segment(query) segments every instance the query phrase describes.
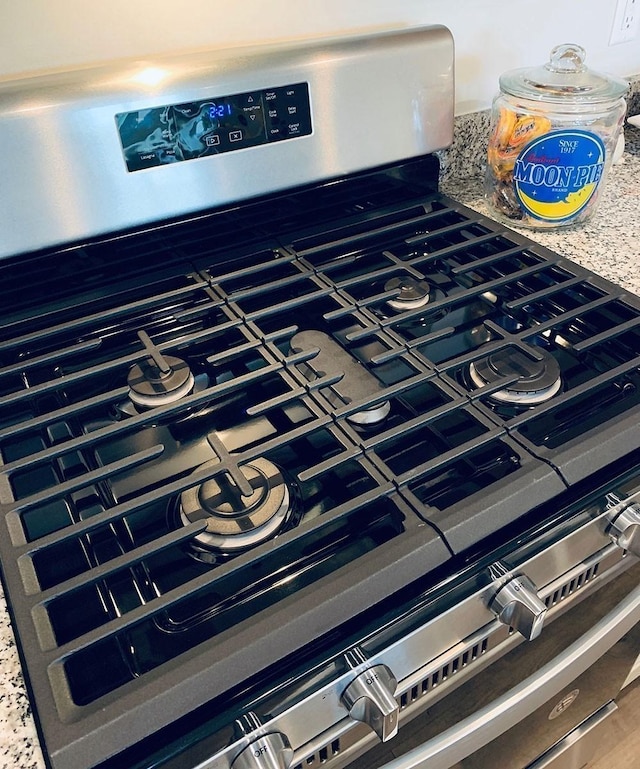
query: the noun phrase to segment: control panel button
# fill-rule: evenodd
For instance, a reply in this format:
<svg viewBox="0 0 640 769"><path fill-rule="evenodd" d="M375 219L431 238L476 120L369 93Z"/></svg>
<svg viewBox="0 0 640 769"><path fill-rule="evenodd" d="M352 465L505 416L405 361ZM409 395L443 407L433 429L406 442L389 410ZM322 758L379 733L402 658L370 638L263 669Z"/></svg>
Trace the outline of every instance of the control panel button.
<svg viewBox="0 0 640 769"><path fill-rule="evenodd" d="M295 85L265 91L265 108L268 141L276 141L308 135L312 133L309 94L307 84L302 83Z"/></svg>
<svg viewBox="0 0 640 769"><path fill-rule="evenodd" d="M502 623L517 630L526 640L533 640L541 634L547 608L539 597L536 587L528 577L522 575L511 578L499 588L489 603L489 607L497 616Z"/></svg>
<svg viewBox="0 0 640 769"><path fill-rule="evenodd" d="M231 769L289 769L293 758L294 752L283 733L274 732L263 736L251 742L236 756L231 765Z"/></svg>
<svg viewBox="0 0 640 769"><path fill-rule="evenodd" d="M631 504L620 512L611 514L609 520L611 525L608 529L608 533L615 544L622 549L626 550L636 556L640 556L640 505L636 504Z"/></svg>
<svg viewBox="0 0 640 769"><path fill-rule="evenodd" d="M342 695L342 701L353 719L368 724L383 742L387 741L396 735L398 730L398 718L399 706L394 696L397 685L397 681L386 665L375 665L362 672L347 686Z"/></svg>
<svg viewBox="0 0 640 769"><path fill-rule="evenodd" d="M209 156L213 158L226 153L313 134L309 88L307 82L290 85L249 92L212 96L195 102L179 103L115 114L116 122L128 172ZM159 135L166 146L158 146Z"/></svg>

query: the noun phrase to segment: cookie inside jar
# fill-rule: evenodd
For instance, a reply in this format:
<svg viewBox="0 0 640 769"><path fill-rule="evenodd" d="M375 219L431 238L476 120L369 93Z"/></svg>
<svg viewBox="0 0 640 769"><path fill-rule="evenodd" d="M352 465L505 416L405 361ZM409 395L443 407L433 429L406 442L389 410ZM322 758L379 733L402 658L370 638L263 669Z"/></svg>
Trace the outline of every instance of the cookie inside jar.
<svg viewBox="0 0 640 769"><path fill-rule="evenodd" d="M548 229L581 224L593 215L602 192L626 111L625 95L629 87L627 81L590 71L584 63L586 56L584 49L574 44L563 44L552 50L549 62L540 67L511 70L500 77L500 92L493 101L485 180L486 203L496 218L517 226Z"/></svg>

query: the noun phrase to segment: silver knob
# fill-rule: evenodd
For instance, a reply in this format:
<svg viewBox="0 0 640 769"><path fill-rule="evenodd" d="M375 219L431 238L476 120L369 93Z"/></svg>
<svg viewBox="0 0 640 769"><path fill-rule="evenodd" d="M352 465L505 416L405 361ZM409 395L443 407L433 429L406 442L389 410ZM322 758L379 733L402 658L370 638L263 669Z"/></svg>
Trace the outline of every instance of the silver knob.
<svg viewBox="0 0 640 769"><path fill-rule="evenodd" d="M637 556L640 556L640 505L635 504L631 504L623 510L611 520L611 525L608 532L615 544Z"/></svg>
<svg viewBox="0 0 640 769"><path fill-rule="evenodd" d="M236 756L231 765L231 769L289 769L293 758L294 752L283 733L273 732L265 735L251 742Z"/></svg>
<svg viewBox="0 0 640 769"><path fill-rule="evenodd" d="M369 668L357 676L347 687L342 695L342 701L349 711L351 717L370 726L380 739L384 742L394 737L398 730L398 717L399 707L394 695L397 685L397 681L386 665L377 665Z"/></svg>
<svg viewBox="0 0 640 769"><path fill-rule="evenodd" d="M539 598L536 587L530 579L523 575L514 577L500 588L489 603L489 608L496 613L500 621L516 630L527 640L532 640L539 636L542 629L547 608Z"/></svg>

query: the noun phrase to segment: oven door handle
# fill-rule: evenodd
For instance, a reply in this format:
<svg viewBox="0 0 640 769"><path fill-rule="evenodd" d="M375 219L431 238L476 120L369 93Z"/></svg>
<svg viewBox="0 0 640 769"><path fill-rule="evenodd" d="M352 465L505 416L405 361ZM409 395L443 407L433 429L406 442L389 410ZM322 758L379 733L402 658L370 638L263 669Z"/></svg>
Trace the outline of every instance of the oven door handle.
<svg viewBox="0 0 640 769"><path fill-rule="evenodd" d="M551 698L558 694L599 659L640 621L640 585L586 633L540 669L490 704L442 733L403 755L385 764L381 769L448 769L528 717Z"/></svg>

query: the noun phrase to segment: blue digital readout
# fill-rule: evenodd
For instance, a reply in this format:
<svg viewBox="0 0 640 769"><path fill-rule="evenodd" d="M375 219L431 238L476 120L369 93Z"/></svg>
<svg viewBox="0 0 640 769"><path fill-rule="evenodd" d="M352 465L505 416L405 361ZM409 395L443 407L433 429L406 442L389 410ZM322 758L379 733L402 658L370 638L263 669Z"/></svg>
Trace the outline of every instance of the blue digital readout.
<svg viewBox="0 0 640 769"><path fill-rule="evenodd" d="M232 107L230 103L226 104L213 104L209 106L209 117L213 119L214 118L221 118L232 115Z"/></svg>

